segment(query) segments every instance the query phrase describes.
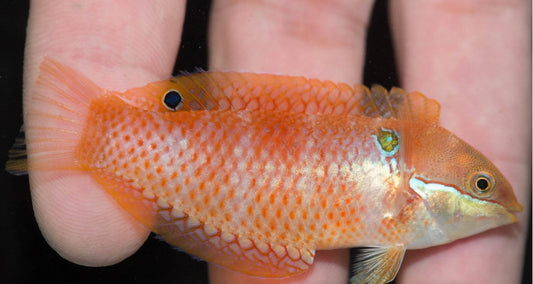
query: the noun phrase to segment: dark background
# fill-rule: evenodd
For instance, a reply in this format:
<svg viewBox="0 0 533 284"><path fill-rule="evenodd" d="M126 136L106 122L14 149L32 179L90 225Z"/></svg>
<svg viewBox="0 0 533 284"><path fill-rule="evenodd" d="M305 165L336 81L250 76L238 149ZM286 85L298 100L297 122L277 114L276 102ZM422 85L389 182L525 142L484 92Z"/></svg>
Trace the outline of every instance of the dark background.
<svg viewBox="0 0 533 284"><path fill-rule="evenodd" d="M150 237L137 253L118 264L112 266L99 268L90 268L73 264L63 259L48 246L40 233L33 215L27 176L13 176L0 169L0 283L29 283L38 282L49 283L94 282L107 283L113 281L143 283L207 283L206 263L195 261L184 253L173 250L165 243ZM22 122L22 68L25 31L29 5L27 0L0 0L0 37L1 35L0 84L1 99L0 104L0 165L4 165L7 158L7 152L16 137ZM368 33L364 83L368 85L378 83L388 88L398 85L398 81L387 20L387 1L377 0ZM188 1L182 44L174 71L193 71L198 67L207 70L206 45L206 31L210 0L205 0ZM523 283L531 283L531 227L530 225L527 251Z"/></svg>

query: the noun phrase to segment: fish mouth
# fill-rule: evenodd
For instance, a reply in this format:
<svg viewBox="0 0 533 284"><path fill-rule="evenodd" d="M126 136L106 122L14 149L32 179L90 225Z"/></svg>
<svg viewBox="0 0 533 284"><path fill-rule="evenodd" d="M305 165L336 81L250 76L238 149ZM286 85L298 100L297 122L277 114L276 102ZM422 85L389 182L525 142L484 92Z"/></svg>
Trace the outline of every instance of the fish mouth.
<svg viewBox="0 0 533 284"><path fill-rule="evenodd" d="M510 217L510 221L511 225L513 223L519 222L518 221L517 217L513 214L509 213Z"/></svg>
<svg viewBox="0 0 533 284"><path fill-rule="evenodd" d="M515 215L517 213L523 211L523 206L519 203L517 201L511 202L510 202L506 204L499 204L504 211L500 213L507 215L510 224L515 223L519 220L518 219Z"/></svg>
<svg viewBox="0 0 533 284"><path fill-rule="evenodd" d="M517 198L512 198L515 200L511 200L502 204L501 204L507 211L512 212L522 212L523 210L523 206L515 199Z"/></svg>
<svg viewBox="0 0 533 284"><path fill-rule="evenodd" d="M523 211L523 206L517 202L511 206L507 208L508 211L513 212L519 212Z"/></svg>
<svg viewBox="0 0 533 284"><path fill-rule="evenodd" d="M518 220L514 213L517 213L523 211L523 206L517 202L514 203L504 207L505 208L510 218L511 223L516 223Z"/></svg>

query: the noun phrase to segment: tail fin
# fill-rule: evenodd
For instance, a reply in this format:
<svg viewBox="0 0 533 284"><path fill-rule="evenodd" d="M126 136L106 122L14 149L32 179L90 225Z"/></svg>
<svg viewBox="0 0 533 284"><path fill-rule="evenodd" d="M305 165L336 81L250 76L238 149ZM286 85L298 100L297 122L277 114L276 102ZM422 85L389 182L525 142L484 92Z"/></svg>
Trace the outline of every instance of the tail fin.
<svg viewBox="0 0 533 284"><path fill-rule="evenodd" d="M20 174L26 171L57 170L78 169L75 152L85 126L91 100L105 93L105 90L100 88L88 79L72 69L46 57L40 65L40 71L35 92L25 104L25 137L28 160L27 164L24 155L23 143L17 141L10 152L10 159L5 166L7 170L15 174Z"/></svg>
<svg viewBox="0 0 533 284"><path fill-rule="evenodd" d="M17 136L12 147L11 148L8 153L8 160L6 163L6 170L10 173L14 175L22 175L27 174L27 153L26 148L24 126L22 126L20 130L19 136Z"/></svg>

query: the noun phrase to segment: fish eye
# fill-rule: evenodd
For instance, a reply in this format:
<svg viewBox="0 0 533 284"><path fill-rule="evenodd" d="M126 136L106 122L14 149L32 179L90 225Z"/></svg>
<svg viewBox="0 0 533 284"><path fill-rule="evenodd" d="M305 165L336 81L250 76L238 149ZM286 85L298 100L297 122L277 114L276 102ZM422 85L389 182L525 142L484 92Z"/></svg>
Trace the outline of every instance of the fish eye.
<svg viewBox="0 0 533 284"><path fill-rule="evenodd" d="M175 111L180 107L183 102L183 98L182 96L177 90L171 89L166 92L163 97L162 101L165 107L171 111Z"/></svg>
<svg viewBox="0 0 533 284"><path fill-rule="evenodd" d="M475 193L478 195L482 196L486 196L490 195L493 191L495 183L492 175L482 172L476 174L472 177L471 184L472 189L474 189Z"/></svg>

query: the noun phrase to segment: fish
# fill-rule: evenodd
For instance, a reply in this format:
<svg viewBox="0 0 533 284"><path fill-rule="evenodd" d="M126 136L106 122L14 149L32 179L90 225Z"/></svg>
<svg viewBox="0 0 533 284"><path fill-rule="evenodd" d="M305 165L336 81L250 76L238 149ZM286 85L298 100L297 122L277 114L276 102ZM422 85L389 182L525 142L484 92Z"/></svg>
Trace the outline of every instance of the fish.
<svg viewBox="0 0 533 284"><path fill-rule="evenodd" d="M170 244L198 258L253 276L280 278L304 273L312 266L316 250L360 247L352 267L351 283L385 283L394 280L407 249L421 249L447 243L518 221L513 213L522 210L510 184L499 170L485 156L439 124L440 104L418 92L406 92L399 88L386 89L378 85L368 87L294 76L229 72L201 72L179 76L120 92L103 89L78 72L46 56L40 66L37 92L27 110L25 150L16 146L5 168L12 173L69 170L87 172L125 210L139 222Z"/></svg>

